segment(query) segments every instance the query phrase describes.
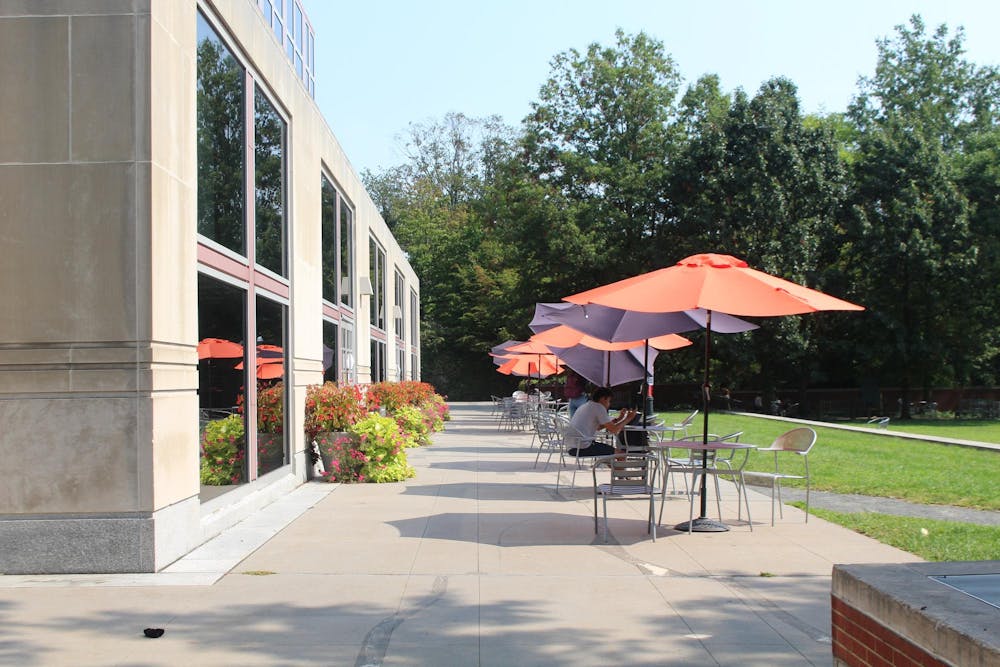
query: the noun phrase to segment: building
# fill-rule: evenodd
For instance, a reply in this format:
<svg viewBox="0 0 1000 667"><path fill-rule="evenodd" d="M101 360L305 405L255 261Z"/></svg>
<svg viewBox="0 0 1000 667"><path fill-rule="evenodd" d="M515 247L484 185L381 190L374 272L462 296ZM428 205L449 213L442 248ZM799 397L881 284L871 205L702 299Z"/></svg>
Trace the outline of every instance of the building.
<svg viewBox="0 0 1000 667"><path fill-rule="evenodd" d="M296 0L0 0L0 272L0 573L151 572L163 567L308 478L303 423L306 388L327 378L358 382L419 378L419 282L314 102L314 32ZM237 474L203 485L201 437L224 423L239 427Z"/></svg>

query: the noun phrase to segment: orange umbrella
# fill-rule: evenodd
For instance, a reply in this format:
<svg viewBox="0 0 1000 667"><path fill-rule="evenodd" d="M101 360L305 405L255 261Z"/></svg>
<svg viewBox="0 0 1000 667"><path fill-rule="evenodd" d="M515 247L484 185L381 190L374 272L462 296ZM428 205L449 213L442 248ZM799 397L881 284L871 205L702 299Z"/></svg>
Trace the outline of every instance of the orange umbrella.
<svg viewBox="0 0 1000 667"><path fill-rule="evenodd" d="M673 312L698 308L740 316L780 316L828 310L865 310L862 307L750 268L745 261L726 255L709 253L690 256L671 266L566 297L566 301L579 304L593 303L641 312Z"/></svg>
<svg viewBox="0 0 1000 667"><path fill-rule="evenodd" d="M746 262L728 255L707 253L690 256L671 266L566 297L566 301L579 304L592 303L640 312L675 312L701 308L708 311L705 333L705 361L703 391L704 421L703 442L707 443L709 428L709 362L711 350L711 311L740 316L780 316L830 310L861 311L863 307L750 268ZM700 516L690 529L708 532L728 530L725 526L706 518L706 475L702 475ZM686 523L674 527L679 530L688 530ZM703 453L703 467L707 466L707 453Z"/></svg>
<svg viewBox="0 0 1000 667"><path fill-rule="evenodd" d="M500 373L541 379L562 372L563 368L555 355L526 354L513 357L497 368Z"/></svg>
<svg viewBox="0 0 1000 667"><path fill-rule="evenodd" d="M625 342L611 342L582 333L566 325L560 325L533 335L529 341L545 344L549 348L567 348L579 345L590 348L605 351L619 351L642 346L647 342L645 339ZM669 350L691 345L690 340L675 334L668 334L648 339L649 345L659 350Z"/></svg>
<svg viewBox="0 0 1000 667"><path fill-rule="evenodd" d="M228 340L217 338L206 338L199 342L197 348L199 359L216 358L239 358L243 357L243 346L237 343Z"/></svg>
<svg viewBox="0 0 1000 667"><path fill-rule="evenodd" d="M645 340L621 342L611 342L587 335L563 324L531 336L529 342L537 344L543 342L562 359L563 363L596 385L608 387L643 378L650 374L657 355L655 349L652 356L636 352L636 348L644 347ZM692 344L688 339L671 334L651 339L650 344L658 350L674 349Z"/></svg>

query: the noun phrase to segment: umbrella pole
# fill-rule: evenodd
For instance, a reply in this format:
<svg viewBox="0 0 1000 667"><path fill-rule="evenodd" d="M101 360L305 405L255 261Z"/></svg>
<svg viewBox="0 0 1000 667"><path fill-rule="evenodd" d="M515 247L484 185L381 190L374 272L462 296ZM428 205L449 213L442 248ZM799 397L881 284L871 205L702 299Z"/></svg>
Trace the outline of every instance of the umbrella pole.
<svg viewBox="0 0 1000 667"><path fill-rule="evenodd" d="M647 396L649 392L650 385L649 381L648 358L648 349L649 351L648 339L645 339L644 348L644 375L643 392L641 397L642 405L642 420L644 430L646 427L648 415L647 414Z"/></svg>
<svg viewBox="0 0 1000 667"><path fill-rule="evenodd" d="M707 449L702 449L702 471L700 489L700 516L690 522L684 522L675 526L675 530L698 532L725 532L729 530L724 523L707 518ZM707 310L705 330L704 375L702 390L703 414L703 445L707 445L709 432L710 392L710 368L711 344L711 322L712 310Z"/></svg>

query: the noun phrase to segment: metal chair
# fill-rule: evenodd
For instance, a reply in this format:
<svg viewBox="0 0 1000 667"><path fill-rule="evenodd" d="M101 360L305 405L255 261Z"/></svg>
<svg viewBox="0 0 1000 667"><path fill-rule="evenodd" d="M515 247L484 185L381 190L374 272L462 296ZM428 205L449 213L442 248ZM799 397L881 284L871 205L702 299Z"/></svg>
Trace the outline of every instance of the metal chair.
<svg viewBox="0 0 1000 667"><path fill-rule="evenodd" d="M771 480L772 527L775 521L775 492L776 490L780 516L783 518L783 511L781 507L781 480L796 479L805 479L806 493L805 521L808 522L809 510L810 476L808 462L808 455L817 440L817 433L812 428L797 428L784 433L775 440L770 447L757 449L757 451L774 452L774 472L760 473L754 471L754 476ZM804 474L782 472L779 466L779 453L795 454L802 457L804 468Z"/></svg>
<svg viewBox="0 0 1000 667"><path fill-rule="evenodd" d="M683 431L685 437L688 436L688 428L693 424L695 417L699 414L699 410L694 410L693 412L680 422L669 425L665 424L662 424L657 427L664 432L670 432L672 441L675 438L677 433Z"/></svg>
<svg viewBox="0 0 1000 667"><path fill-rule="evenodd" d="M594 489L594 517L595 535L598 531L597 498L602 497L604 524L604 543L608 542L607 498L626 497L647 496L649 501L647 530L655 543L656 535L656 524L654 517L656 487L652 482L656 474L659 458L649 452L640 455L618 454L601 457L595 460L592 466ZM604 466L608 467L610 472L609 483L599 484L597 478L597 469Z"/></svg>

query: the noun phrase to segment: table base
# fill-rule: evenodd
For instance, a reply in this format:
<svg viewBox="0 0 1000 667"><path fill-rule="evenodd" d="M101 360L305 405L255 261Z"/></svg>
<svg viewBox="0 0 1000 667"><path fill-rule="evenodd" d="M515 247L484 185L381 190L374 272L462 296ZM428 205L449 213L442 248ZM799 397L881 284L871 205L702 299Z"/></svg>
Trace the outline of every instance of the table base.
<svg viewBox="0 0 1000 667"><path fill-rule="evenodd" d="M729 531L729 527L718 521L704 517L700 517L688 522L684 522L674 526L674 530L685 532L689 530L688 525L691 524L690 532L725 532Z"/></svg>

